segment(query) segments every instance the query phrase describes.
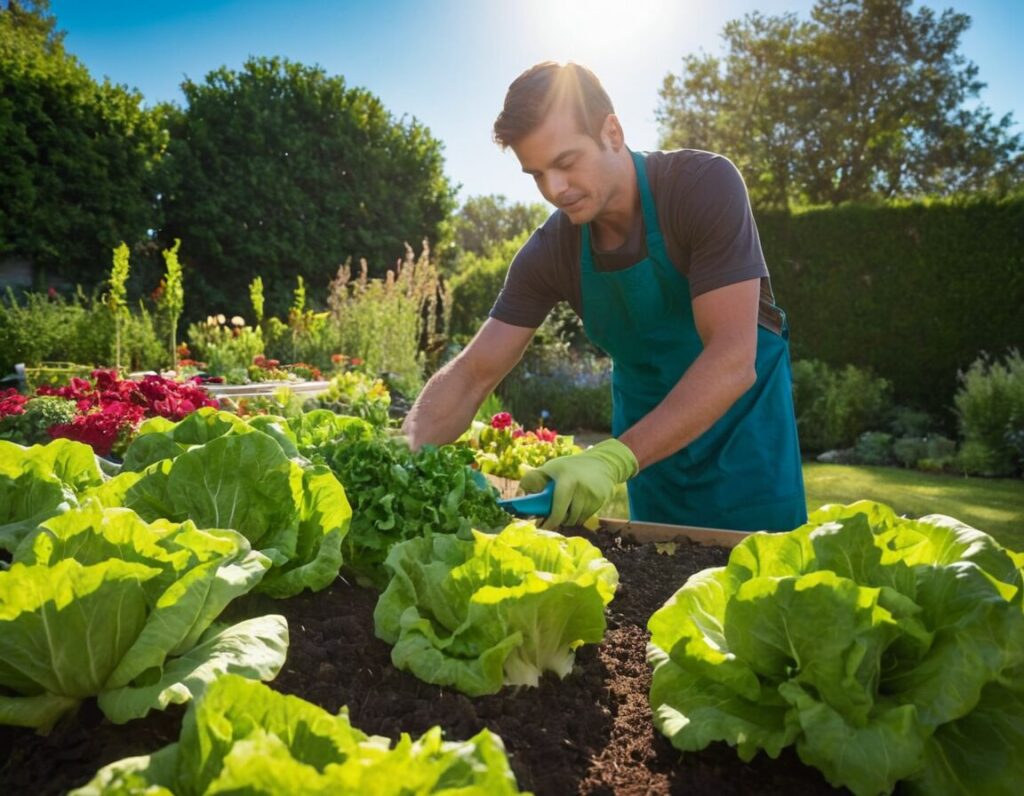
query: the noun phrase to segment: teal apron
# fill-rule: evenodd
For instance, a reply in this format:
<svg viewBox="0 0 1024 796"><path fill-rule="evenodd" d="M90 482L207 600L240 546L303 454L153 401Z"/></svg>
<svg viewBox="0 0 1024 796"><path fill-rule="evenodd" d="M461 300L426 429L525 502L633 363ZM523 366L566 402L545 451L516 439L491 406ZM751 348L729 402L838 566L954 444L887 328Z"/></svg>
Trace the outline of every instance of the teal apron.
<svg viewBox="0 0 1024 796"><path fill-rule="evenodd" d="M756 383L707 431L676 453L648 467L628 482L630 513L633 520L741 530L788 531L806 522L806 507L792 395L787 329L784 316L781 335L759 325L756 364ZM601 272L594 270L589 223L581 229L581 281L584 327L589 338L612 357L613 435L618 436L642 419L663 400L704 348L694 322L688 280L670 263L647 179L643 154L631 153L637 170L648 257L624 270Z"/></svg>

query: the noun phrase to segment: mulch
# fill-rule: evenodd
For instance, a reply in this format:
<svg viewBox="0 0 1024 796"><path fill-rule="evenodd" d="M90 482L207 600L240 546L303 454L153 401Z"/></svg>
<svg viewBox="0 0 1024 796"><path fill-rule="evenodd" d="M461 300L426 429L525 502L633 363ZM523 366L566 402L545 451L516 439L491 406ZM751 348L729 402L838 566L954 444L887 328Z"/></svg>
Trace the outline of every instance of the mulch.
<svg viewBox="0 0 1024 796"><path fill-rule="evenodd" d="M620 572L620 589L608 609L608 629L604 642L579 649L575 669L565 680L545 676L538 688L505 689L496 695L471 699L456 691L427 684L391 666L389 646L374 637L372 616L377 594L340 578L325 591L276 602L264 597L249 597L241 608L248 613L284 612L289 622L291 643L286 666L272 685L281 692L296 694L333 712L347 704L353 724L368 733L396 737L403 732L417 736L439 723L449 739L465 740L486 727L502 737L521 788L543 796L618 794L633 796L663 794L838 794L815 769L803 765L791 748L774 761L762 754L746 765L728 745L717 744L699 753L680 754L653 728L647 697L652 674L646 661L647 619L694 572L726 562L727 549L681 544L671 556L657 552L654 545L636 545L602 532L595 540ZM0 767L0 794L61 794L88 781L101 766L127 756L151 753L177 738L184 709L180 707L123 725L110 725L91 701L45 738L20 728L0 727L0 746L8 757Z"/></svg>

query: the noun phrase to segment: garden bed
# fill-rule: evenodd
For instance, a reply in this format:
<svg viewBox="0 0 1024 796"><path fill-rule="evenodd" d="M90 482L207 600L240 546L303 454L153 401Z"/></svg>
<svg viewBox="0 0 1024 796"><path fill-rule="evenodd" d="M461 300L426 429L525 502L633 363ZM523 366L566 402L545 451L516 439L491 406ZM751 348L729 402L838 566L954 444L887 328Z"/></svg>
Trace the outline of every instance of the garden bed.
<svg viewBox="0 0 1024 796"><path fill-rule="evenodd" d="M291 639L288 660L273 686L283 692L297 694L333 712L347 703L353 724L368 733L395 737L403 731L416 735L439 723L451 739L466 739L485 726L502 736L521 788L542 796L575 794L799 794L836 793L815 769L804 766L790 748L776 761L760 755L748 765L741 762L732 748L721 743L697 754L680 755L653 727L647 697L651 676L645 656L647 618L694 572L726 562L727 549L680 543L672 555L660 554L653 544L633 544L610 534L598 534L597 542L620 572L620 590L609 607L608 629L604 643L579 650L575 671L563 681L547 676L537 689L506 689L496 695L471 699L458 692L426 684L390 665L390 647L374 637L372 616L377 594L341 580L322 592L276 602L264 597L251 597L246 611L278 611L288 616ZM43 739L26 730L0 726L0 744L9 755L0 772L0 793L58 794L87 781L100 766L126 756L149 753L177 738L182 707L119 727L104 720L90 701L78 715Z"/></svg>

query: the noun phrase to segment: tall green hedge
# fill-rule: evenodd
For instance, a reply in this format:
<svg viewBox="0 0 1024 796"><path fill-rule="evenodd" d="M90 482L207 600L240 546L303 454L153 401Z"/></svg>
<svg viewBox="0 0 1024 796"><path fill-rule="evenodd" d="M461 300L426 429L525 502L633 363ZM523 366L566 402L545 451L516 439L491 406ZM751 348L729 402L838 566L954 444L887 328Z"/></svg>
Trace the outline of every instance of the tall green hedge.
<svg viewBox="0 0 1024 796"><path fill-rule="evenodd" d="M927 410L946 425L953 425L952 409L958 370L966 370L982 350L998 354L1010 347L1024 348L1024 197L1004 200L980 200L880 206L850 206L793 213L759 213L757 221L777 300L790 318L792 352L795 359L819 359L834 365L856 364L892 381L895 400Z"/></svg>

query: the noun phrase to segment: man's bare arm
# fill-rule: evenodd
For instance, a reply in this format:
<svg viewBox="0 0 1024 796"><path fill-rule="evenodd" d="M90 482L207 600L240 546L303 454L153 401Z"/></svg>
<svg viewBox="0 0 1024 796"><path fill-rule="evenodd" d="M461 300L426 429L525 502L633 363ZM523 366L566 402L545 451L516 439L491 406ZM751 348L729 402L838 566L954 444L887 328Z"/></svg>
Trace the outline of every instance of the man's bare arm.
<svg viewBox="0 0 1024 796"><path fill-rule="evenodd" d="M619 437L632 450L641 469L671 455L692 442L714 424L756 381L757 326L760 279L751 279L705 293L693 300L694 320L705 348L659 405Z"/></svg>
<svg viewBox="0 0 1024 796"><path fill-rule="evenodd" d="M480 405L507 374L519 362L536 329L514 326L489 317L470 343L457 357L434 374L416 400L403 424L403 430L414 450L427 443L444 444L454 440L467 429Z"/></svg>

